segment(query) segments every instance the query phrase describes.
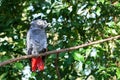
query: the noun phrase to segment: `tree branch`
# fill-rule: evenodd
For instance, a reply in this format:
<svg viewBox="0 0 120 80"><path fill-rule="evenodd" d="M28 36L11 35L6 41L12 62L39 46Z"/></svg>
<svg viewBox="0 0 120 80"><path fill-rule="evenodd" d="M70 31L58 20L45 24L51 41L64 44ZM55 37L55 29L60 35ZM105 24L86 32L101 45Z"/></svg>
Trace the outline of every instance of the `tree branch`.
<svg viewBox="0 0 120 80"><path fill-rule="evenodd" d="M10 59L6 61L0 63L0 67L5 65L8 64L18 61L29 58L40 56L51 55L49 54L59 53L67 51L75 50L80 48L92 45L105 42L111 40L115 39L120 38L120 35L119 35L117 36L116 36L108 38L105 39L92 42L83 44L81 45L68 48L57 50L50 51L43 53L41 53L37 55L27 55L16 58L12 59Z"/></svg>

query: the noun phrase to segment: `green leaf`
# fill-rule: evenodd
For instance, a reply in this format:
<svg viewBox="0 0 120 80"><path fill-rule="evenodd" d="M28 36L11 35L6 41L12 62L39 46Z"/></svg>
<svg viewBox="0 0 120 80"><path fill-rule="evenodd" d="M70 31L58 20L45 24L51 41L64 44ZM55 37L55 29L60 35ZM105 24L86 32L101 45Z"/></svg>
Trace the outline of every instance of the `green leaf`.
<svg viewBox="0 0 120 80"><path fill-rule="evenodd" d="M5 56L0 56L0 62L1 62L5 61L11 58L10 56L7 56L3 55Z"/></svg>
<svg viewBox="0 0 120 80"><path fill-rule="evenodd" d="M84 56L77 52L74 52L73 55L74 59L78 61L84 62Z"/></svg>
<svg viewBox="0 0 120 80"><path fill-rule="evenodd" d="M19 62L17 62L16 64L15 62L14 68L21 69L19 70L23 69L23 64Z"/></svg>
<svg viewBox="0 0 120 80"><path fill-rule="evenodd" d="M116 72L118 79L120 79L120 69L118 67Z"/></svg>
<svg viewBox="0 0 120 80"><path fill-rule="evenodd" d="M104 0L99 0L99 2L104 3L106 1Z"/></svg>
<svg viewBox="0 0 120 80"><path fill-rule="evenodd" d="M7 74L8 73L4 73L0 75L0 80L7 80L5 78Z"/></svg>

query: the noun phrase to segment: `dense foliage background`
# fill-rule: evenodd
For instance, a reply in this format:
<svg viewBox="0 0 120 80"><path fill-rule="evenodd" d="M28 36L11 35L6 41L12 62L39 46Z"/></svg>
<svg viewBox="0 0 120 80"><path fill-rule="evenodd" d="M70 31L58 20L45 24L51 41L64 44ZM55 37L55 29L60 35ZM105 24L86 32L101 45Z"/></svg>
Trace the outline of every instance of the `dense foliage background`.
<svg viewBox="0 0 120 80"><path fill-rule="evenodd" d="M0 62L2 62L12 58L15 58L20 56L25 55L26 49L26 33L29 28L29 24L33 19L38 18L47 20L47 22L51 23L47 29L46 32L47 32L48 40L48 50L53 50L65 48L74 46L85 43L103 39L120 34L120 4L119 0L0 0ZM94 45L83 48L81 48L78 50L71 51L59 54L59 60L57 65L59 70L60 71L56 72L56 67L55 63L56 59L56 54L49 55L46 60L46 67L44 71L34 73L30 72L30 74L23 74L27 72L26 70L24 73L24 70L29 63L29 60L24 60L7 65L2 67L0 67L0 80L27 80L28 77L30 78L28 80L58 80L58 76L57 73L59 73L59 79L64 80L120 80L120 41L119 39L117 40L113 40L99 44Z"/></svg>

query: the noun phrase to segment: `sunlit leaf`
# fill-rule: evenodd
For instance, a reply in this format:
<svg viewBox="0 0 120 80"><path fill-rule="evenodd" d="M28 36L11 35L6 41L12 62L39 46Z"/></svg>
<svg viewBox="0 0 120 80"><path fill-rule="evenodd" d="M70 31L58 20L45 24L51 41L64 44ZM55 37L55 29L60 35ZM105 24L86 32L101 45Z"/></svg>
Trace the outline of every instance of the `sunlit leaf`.
<svg viewBox="0 0 120 80"><path fill-rule="evenodd" d="M73 55L74 59L78 61L82 61L83 63L84 59L84 56L77 52L76 51Z"/></svg>
<svg viewBox="0 0 120 80"><path fill-rule="evenodd" d="M118 79L120 79L120 69L118 68L116 72Z"/></svg>
<svg viewBox="0 0 120 80"><path fill-rule="evenodd" d="M7 75L7 73L4 73L0 75L0 80L6 80L6 78L5 78Z"/></svg>

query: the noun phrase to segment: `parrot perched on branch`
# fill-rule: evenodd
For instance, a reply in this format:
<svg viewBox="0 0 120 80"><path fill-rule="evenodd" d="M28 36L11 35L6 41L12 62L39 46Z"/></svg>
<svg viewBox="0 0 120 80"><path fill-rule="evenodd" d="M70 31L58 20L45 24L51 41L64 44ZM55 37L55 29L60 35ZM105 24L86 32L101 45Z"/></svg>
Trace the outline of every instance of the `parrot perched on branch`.
<svg viewBox="0 0 120 80"><path fill-rule="evenodd" d="M47 38L46 34L45 29L48 25L48 24L45 20L37 19L38 20L33 20L30 25L30 28L27 33L27 53L28 55L32 54L36 55L43 52L46 52L47 48ZM35 57L31 58L31 69L33 72L37 70L41 71L44 70L44 60L45 56L40 57L42 56L38 57Z"/></svg>

